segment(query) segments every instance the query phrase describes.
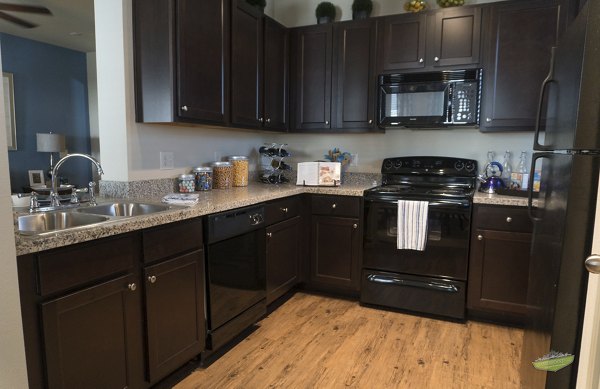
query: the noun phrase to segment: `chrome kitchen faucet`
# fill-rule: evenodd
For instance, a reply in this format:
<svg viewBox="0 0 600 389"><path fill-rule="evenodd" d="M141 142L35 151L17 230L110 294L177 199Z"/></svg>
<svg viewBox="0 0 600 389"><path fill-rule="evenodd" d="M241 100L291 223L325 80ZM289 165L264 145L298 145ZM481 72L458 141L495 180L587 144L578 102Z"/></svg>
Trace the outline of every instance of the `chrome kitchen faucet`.
<svg viewBox="0 0 600 389"><path fill-rule="evenodd" d="M50 201L51 199L50 207L61 207L60 200L57 193L57 174L60 167L67 159L74 157L81 157L90 160L96 167L98 174L101 175L103 174L103 170L99 162L94 158L86 154L78 153L71 154L67 154L56 163L52 171L51 184ZM90 198L90 205L95 205L94 186L96 185L91 181L89 186Z"/></svg>

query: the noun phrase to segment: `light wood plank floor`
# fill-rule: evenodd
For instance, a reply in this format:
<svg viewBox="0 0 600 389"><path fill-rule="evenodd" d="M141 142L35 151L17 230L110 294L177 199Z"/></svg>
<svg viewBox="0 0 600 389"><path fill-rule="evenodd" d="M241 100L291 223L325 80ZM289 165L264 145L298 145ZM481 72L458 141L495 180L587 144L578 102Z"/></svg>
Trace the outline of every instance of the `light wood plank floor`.
<svg viewBox="0 0 600 389"><path fill-rule="evenodd" d="M518 370L523 330L475 322L456 323L362 307L355 302L297 292L291 299L259 323L260 328L208 367L198 369L177 385L176 389L207 388L242 388L246 389L273 388L408 388L412 389L433 388L518 388L519 376Z"/></svg>

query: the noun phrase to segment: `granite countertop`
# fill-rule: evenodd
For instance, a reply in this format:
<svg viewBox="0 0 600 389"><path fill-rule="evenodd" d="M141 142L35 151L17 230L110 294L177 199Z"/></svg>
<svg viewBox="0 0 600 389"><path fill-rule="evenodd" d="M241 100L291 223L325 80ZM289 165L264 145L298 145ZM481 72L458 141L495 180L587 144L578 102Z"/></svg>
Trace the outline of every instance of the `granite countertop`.
<svg viewBox="0 0 600 389"><path fill-rule="evenodd" d="M337 187L305 187L288 184L278 185L251 184L247 187L232 188L225 190L214 190L207 192L200 192L200 198L198 204L190 207L182 207L162 212L140 216L110 220L97 225L77 229L60 231L42 235L24 235L15 233L17 255L22 255L88 241L177 221L219 212L304 193L325 194L347 196L362 196L364 190L374 186L373 184L355 183L357 184L347 184ZM148 202L155 203L160 202L161 197L152 197L150 198L135 198L135 202ZM102 203L114 201L115 199L99 197L97 202Z"/></svg>
<svg viewBox="0 0 600 389"><path fill-rule="evenodd" d="M140 216L110 220L97 225L45 234L29 236L15 233L17 255L22 255L98 239L105 237L210 214L304 193L322 194L348 196L362 196L365 189L375 186L376 183L346 183L338 187L305 187L289 184L277 185L251 184L247 187L232 188L227 190L214 190L207 192L200 192L199 204L189 207L180 207L162 212ZM527 198L498 195L476 192L473 203L484 204L518 206L527 206ZM160 201L161 197L136 198L131 201L156 203ZM115 201L115 199L99 197L98 203Z"/></svg>

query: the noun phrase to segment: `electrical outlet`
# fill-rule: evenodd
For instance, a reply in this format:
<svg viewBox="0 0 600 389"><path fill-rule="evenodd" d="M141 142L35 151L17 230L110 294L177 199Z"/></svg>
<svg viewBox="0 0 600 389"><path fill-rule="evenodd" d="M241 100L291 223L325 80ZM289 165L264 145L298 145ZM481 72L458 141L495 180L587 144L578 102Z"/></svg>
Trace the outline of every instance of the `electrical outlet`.
<svg viewBox="0 0 600 389"><path fill-rule="evenodd" d="M160 168L161 170L174 169L174 153L172 152L160 152Z"/></svg>
<svg viewBox="0 0 600 389"><path fill-rule="evenodd" d="M350 166L354 166L354 167L358 166L358 158L359 158L357 153L355 154L351 154L351 159Z"/></svg>

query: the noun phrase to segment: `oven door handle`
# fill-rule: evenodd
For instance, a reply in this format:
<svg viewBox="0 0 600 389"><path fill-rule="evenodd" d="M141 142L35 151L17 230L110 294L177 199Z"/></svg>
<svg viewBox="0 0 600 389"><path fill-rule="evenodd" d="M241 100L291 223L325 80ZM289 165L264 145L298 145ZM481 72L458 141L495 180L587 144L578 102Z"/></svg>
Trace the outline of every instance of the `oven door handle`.
<svg viewBox="0 0 600 389"><path fill-rule="evenodd" d="M406 286L439 291L449 293L458 293L458 289L455 285L451 285L430 281L420 281L410 280L399 278L392 276L377 275L373 274L370 274L366 277L368 281L376 283L387 284L402 286Z"/></svg>
<svg viewBox="0 0 600 389"><path fill-rule="evenodd" d="M433 208L437 207L458 208L466 208L470 207L471 203L467 200L439 200L435 201L429 201L428 206ZM369 199L365 199L364 202L375 203L381 203L393 205L397 205L397 200L391 200Z"/></svg>

